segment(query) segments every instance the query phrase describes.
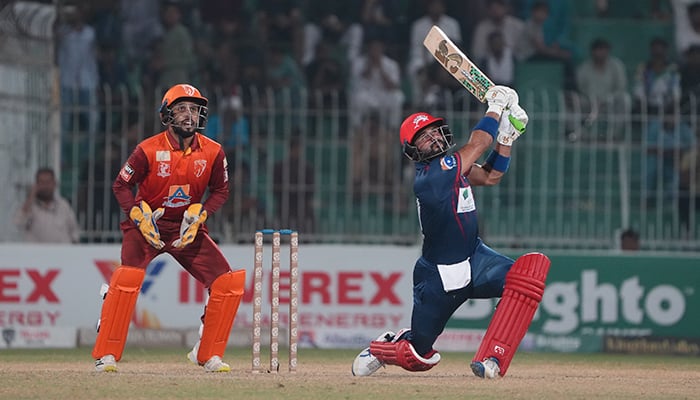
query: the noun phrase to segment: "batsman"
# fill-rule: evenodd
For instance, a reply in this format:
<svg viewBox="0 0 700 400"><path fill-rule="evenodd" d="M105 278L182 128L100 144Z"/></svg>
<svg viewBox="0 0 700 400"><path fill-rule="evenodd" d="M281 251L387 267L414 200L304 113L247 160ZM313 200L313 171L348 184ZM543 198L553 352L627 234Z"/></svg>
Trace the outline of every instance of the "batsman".
<svg viewBox="0 0 700 400"><path fill-rule="evenodd" d="M528 115L518 103L518 95L513 89L503 86L492 86L485 95L488 105L486 113L473 129L466 144L455 150L453 135L444 119L420 111L403 120L400 130L400 139L404 154L415 163L415 178L413 186L423 238L422 252L413 269L413 305L410 328L383 333L355 358L352 368L353 375L369 376L385 365L397 365L409 371L427 371L439 363L440 355L433 345L455 311L468 299L501 298L481 344L471 363L472 373L481 378L505 376L514 355L529 326L543 294L550 261L542 253L528 253L514 260L493 250L481 240L478 229L477 206L472 188L476 186L490 186L499 183L509 167L512 144L526 130ZM476 161L491 148L482 165Z"/></svg>
<svg viewBox="0 0 700 400"><path fill-rule="evenodd" d="M123 238L121 250L121 265L114 271L104 296L96 341L92 353L97 371L116 372L118 362L122 356L130 323L148 264L159 254L168 253L188 272L208 289L209 295L201 320L200 340L187 357L208 372L229 372L230 366L223 359L230 333L244 290L245 270L232 271L225 257L209 235L204 221L224 204L228 197L228 184L227 161L221 145L201 134L207 122L207 99L194 87L188 84L179 84L170 88L163 97L159 112L160 120L166 129L139 143L121 169L113 184L113 193L127 217L121 224Z"/></svg>

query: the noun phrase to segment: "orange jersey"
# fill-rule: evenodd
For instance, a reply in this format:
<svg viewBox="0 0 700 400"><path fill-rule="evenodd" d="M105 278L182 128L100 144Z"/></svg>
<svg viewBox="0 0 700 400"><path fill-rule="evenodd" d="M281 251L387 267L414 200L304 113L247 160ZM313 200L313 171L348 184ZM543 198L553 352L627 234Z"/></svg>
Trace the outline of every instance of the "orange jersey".
<svg viewBox="0 0 700 400"><path fill-rule="evenodd" d="M209 189L209 195L203 206L210 215L221 207L228 197L228 178L226 157L220 144L200 134L196 134L189 149L182 151L178 142L166 130L142 141L136 148L122 168L113 185L114 194L126 215L135 204L144 199L154 209L164 206L165 212L161 220L170 221L181 221L183 213L190 204L201 203L205 192ZM134 186L139 186L134 198L133 192Z"/></svg>

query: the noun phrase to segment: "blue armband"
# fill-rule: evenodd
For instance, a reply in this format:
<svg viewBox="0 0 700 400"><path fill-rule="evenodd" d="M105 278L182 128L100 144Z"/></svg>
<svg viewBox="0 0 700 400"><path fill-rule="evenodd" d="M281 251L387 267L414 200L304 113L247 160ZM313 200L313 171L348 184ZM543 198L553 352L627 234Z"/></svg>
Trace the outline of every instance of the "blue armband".
<svg viewBox="0 0 700 400"><path fill-rule="evenodd" d="M482 130L486 132L492 136L495 142L498 132L499 121L491 117L485 116L476 124L473 130Z"/></svg>
<svg viewBox="0 0 700 400"><path fill-rule="evenodd" d="M493 170L495 170L504 173L508 170L510 162L511 157L505 157L493 149L484 163L491 165Z"/></svg>

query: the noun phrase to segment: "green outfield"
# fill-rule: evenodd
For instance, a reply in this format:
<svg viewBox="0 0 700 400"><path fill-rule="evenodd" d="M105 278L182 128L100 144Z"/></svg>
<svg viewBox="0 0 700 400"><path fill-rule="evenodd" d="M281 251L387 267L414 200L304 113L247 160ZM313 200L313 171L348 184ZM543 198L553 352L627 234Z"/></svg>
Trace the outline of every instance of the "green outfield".
<svg viewBox="0 0 700 400"><path fill-rule="evenodd" d="M117 373L93 373L90 348L65 350L0 350L0 399L315 399L459 399L472 398L481 400L492 399L696 399L700 394L700 357L635 356L592 354L565 354L521 353L516 356L505 379L485 380L474 377L468 367L468 361L472 354L444 353L442 362L432 370L424 373L410 373L395 367L384 368L371 377L352 377L349 366L357 352L344 350L299 350L299 371L295 374L286 373L286 358L281 359L283 370L278 374L251 374L250 369L250 355L248 349L230 349L225 358L231 365L234 372L227 374L207 374L186 361L186 349L151 349L127 348Z"/></svg>

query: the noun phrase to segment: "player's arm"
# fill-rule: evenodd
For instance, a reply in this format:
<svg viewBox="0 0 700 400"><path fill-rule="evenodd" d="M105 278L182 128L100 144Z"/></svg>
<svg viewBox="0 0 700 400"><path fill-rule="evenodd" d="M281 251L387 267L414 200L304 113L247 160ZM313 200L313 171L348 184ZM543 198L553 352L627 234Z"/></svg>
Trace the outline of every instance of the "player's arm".
<svg viewBox="0 0 700 400"><path fill-rule="evenodd" d="M494 160L488 158L484 165L474 164L471 169L468 176L469 181L472 186L490 186L498 184L506 171L504 170L495 169L492 164ZM491 158L500 157L509 159L511 153L510 146L505 146L497 144L490 155Z"/></svg>
<svg viewBox="0 0 700 400"><path fill-rule="evenodd" d="M506 172L510 164L511 150L511 145L520 133L515 134L512 120L511 112L516 108L523 110L516 104L509 105L509 109L503 112L499 123L497 140L494 147L483 164L475 164L470 171L468 177L471 184L475 186L490 186L498 184ZM522 129L524 132L524 124Z"/></svg>
<svg viewBox="0 0 700 400"><path fill-rule="evenodd" d="M494 139L487 131L479 128L472 131L469 141L463 146L457 150L461 160L461 169L460 174L467 175L471 178L473 167L478 159L491 145ZM487 114L484 118L490 118L496 122L492 122L497 126L497 116L491 116Z"/></svg>
<svg viewBox="0 0 700 400"><path fill-rule="evenodd" d="M213 164L212 172L208 186L209 191L209 195L203 205L204 210L211 214L220 209L227 200L229 195L228 166L225 154L221 148Z"/></svg>
<svg viewBox="0 0 700 400"><path fill-rule="evenodd" d="M157 249L162 249L165 244L160 238L159 230L157 225L157 221L164 213L164 208L160 207L153 211L149 204L143 200L137 203L132 189L138 184L144 180L148 173L149 167L147 156L141 147L138 145L121 169L112 186L113 192L120 206L130 220L137 226L145 240L152 246Z"/></svg>
<svg viewBox="0 0 700 400"><path fill-rule="evenodd" d="M145 178L149 170L149 164L146 155L139 145L137 146L124 165L115 179L112 186L113 193L124 213L128 216L132 208L135 204L135 200L133 188Z"/></svg>
<svg viewBox="0 0 700 400"><path fill-rule="evenodd" d="M472 131L468 142L457 151L461 160L461 169L460 173L463 175L469 175L470 181L474 185L479 184L479 174L473 177L478 181L472 182L471 170L473 166L485 151L489 149L492 143L497 139L500 119L505 109L509 107L511 103L517 102L517 94L512 89L502 86L495 86L488 90L486 97L488 104L488 108L484 116L477 124Z"/></svg>
<svg viewBox="0 0 700 400"><path fill-rule="evenodd" d="M493 150L489 154L483 165L475 164L470 171L468 177L471 184L477 186L488 186L498 184L509 167L511 154L511 147L513 143L525 130L529 118L526 113L516 102L510 105L509 109L503 112L498 129L498 134L496 138L496 144Z"/></svg>

